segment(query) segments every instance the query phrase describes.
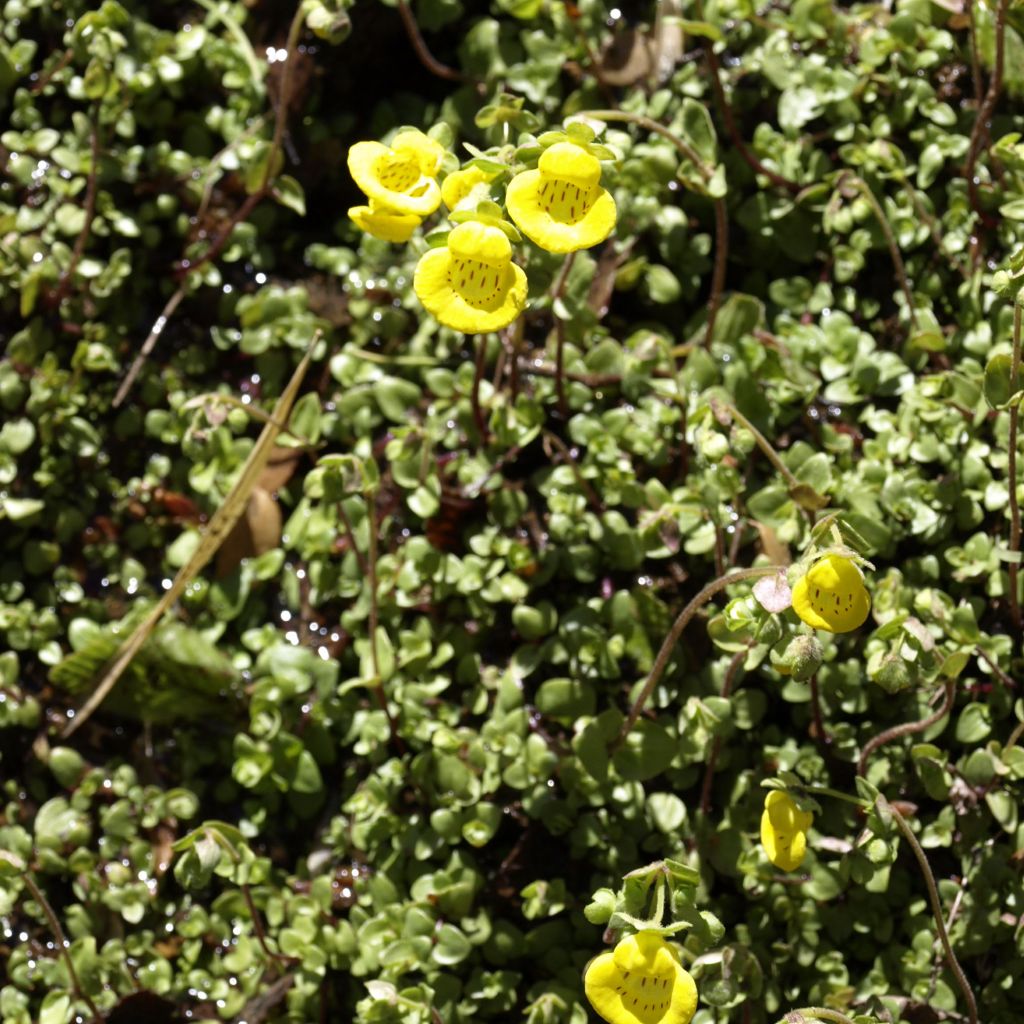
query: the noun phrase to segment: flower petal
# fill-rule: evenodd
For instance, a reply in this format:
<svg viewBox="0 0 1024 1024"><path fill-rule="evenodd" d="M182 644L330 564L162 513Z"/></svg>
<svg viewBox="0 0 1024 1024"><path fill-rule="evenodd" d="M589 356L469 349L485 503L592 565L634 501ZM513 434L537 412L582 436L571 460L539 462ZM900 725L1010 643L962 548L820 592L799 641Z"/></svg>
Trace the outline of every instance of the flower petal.
<svg viewBox="0 0 1024 1024"><path fill-rule="evenodd" d="M851 559L833 554L816 562L805 576L798 580L793 589L793 608L803 621L814 628L836 633L844 633L858 628L867 619L870 609L870 598L859 570Z"/></svg>
<svg viewBox="0 0 1024 1024"><path fill-rule="evenodd" d="M409 153L415 157L419 165L421 173L427 177L436 177L445 152L444 148L437 142L418 130L410 130L401 132L394 138L391 147L395 152Z"/></svg>
<svg viewBox="0 0 1024 1024"><path fill-rule="evenodd" d="M506 207L512 219L525 235L541 248L553 253L566 253L590 247L603 241L613 230L616 220L616 206L613 198L607 190L599 188L586 213L571 221L555 219L544 206L540 189L551 186L555 179L544 177L539 170L518 173L509 184L506 193Z"/></svg>
<svg viewBox="0 0 1024 1024"><path fill-rule="evenodd" d="M560 142L546 149L539 159L538 168L542 175L568 181L582 188L590 189L600 181L601 171L600 161L583 148L570 142Z"/></svg>
<svg viewBox="0 0 1024 1024"><path fill-rule="evenodd" d="M588 967L584 979L585 994L597 1012L610 1024L689 1024L697 1005L697 990L693 980L680 964L676 953L658 933L641 931L620 941L611 953L606 952L595 958Z"/></svg>
<svg viewBox="0 0 1024 1024"><path fill-rule="evenodd" d="M489 281L487 293L481 297L479 293L470 288L458 291L459 278L456 272L458 257L447 248L430 250L419 260L414 277L414 290L425 308L442 324L465 333L482 333L499 330L513 321L526 305L527 291L527 279L523 269L509 261L505 266L494 269L496 284L493 289Z"/></svg>
<svg viewBox="0 0 1024 1024"><path fill-rule="evenodd" d="M393 243L406 243L421 222L421 218L411 214L399 213L372 205L353 207L348 210L348 216L360 229L376 238Z"/></svg>
<svg viewBox="0 0 1024 1024"><path fill-rule="evenodd" d="M449 235L447 245L453 254L496 267L502 266L510 261L512 252L509 238L498 228L475 221L468 221L455 227Z"/></svg>
<svg viewBox="0 0 1024 1024"><path fill-rule="evenodd" d="M495 174L489 174L479 167L474 165L453 172L447 175L441 185L441 191L443 202L449 210L454 210L462 201L466 199L477 185L488 183L493 180Z"/></svg>
<svg viewBox="0 0 1024 1024"><path fill-rule="evenodd" d="M369 189L377 187L377 167L381 159L387 157L390 151L387 146L375 141L360 141L350 147L347 157L348 168L355 182L363 192L369 194Z"/></svg>

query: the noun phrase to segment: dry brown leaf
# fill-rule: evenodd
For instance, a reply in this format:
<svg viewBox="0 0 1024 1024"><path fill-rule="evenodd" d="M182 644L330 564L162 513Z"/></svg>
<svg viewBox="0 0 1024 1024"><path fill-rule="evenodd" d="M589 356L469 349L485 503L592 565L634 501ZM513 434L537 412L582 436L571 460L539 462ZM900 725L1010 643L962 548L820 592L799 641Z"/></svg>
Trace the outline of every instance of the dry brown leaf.
<svg viewBox="0 0 1024 1024"><path fill-rule="evenodd" d="M278 546L280 542L283 524L282 513L276 500L262 486L255 486L251 495L245 513L237 522L222 544L217 554L216 575L222 577L230 573L246 558L258 556Z"/></svg>

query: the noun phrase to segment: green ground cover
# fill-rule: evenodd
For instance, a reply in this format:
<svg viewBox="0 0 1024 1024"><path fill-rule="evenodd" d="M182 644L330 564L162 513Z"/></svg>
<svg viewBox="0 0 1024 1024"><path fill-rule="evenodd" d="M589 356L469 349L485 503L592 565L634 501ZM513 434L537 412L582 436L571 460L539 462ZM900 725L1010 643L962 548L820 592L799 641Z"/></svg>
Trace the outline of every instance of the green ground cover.
<svg viewBox="0 0 1024 1024"><path fill-rule="evenodd" d="M0 0L0 1023L376 1022L610 1024L1017 1023L1024 1018L1024 777L1018 427L1024 226L1024 7L1017 1L574 3L551 0L304 0L297 6L260 0ZM545 191L552 180L580 189L590 225ZM462 269L495 271L494 294L458 276ZM642 1004L637 980L665 985L664 1001Z"/></svg>

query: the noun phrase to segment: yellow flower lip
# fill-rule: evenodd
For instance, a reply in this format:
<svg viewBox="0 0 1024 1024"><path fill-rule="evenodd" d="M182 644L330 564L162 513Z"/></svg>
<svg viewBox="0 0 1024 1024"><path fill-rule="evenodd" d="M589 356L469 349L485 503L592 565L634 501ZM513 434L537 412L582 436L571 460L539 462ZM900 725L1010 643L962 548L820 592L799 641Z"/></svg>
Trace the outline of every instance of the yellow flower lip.
<svg viewBox="0 0 1024 1024"><path fill-rule="evenodd" d="M813 814L799 809L789 794L781 790L772 790L766 796L760 827L760 838L768 858L772 864L784 871L795 871L800 867L806 852L806 832L813 824Z"/></svg>
<svg viewBox="0 0 1024 1024"><path fill-rule="evenodd" d="M509 184L506 194L506 206L512 219L525 235L542 248L552 253L566 253L590 247L603 241L613 230L617 214L614 200L609 192L600 186L601 165L597 158L582 147L570 142L560 142L551 146L541 155L537 169L518 173Z"/></svg>
<svg viewBox="0 0 1024 1024"><path fill-rule="evenodd" d="M370 205L349 208L348 217L362 230L376 238L393 243L406 243L421 222L421 218L413 214L399 213L389 209L378 207L371 200Z"/></svg>
<svg viewBox="0 0 1024 1024"><path fill-rule="evenodd" d="M435 179L444 152L441 146L417 130L399 133L390 147L374 141L356 142L349 150L347 162L352 177L371 202L396 213L416 215L421 218L433 213L441 203L441 191Z"/></svg>
<svg viewBox="0 0 1024 1024"><path fill-rule="evenodd" d="M458 224L451 232L446 246L430 250L421 257L414 275L414 290L424 306L440 323L465 333L481 333L499 330L512 322L526 305L527 281L524 271L511 260L511 242L499 228L473 221Z"/></svg>
<svg viewBox="0 0 1024 1024"><path fill-rule="evenodd" d="M693 979L682 967L675 952L659 933L647 931L620 940L613 950L601 954L590 963L584 978L585 993L596 1011L608 1024L689 1024L696 1010L697 992Z"/></svg>
<svg viewBox="0 0 1024 1024"><path fill-rule="evenodd" d="M832 553L815 563L804 577L798 580L792 591L792 604L799 617L811 627L835 633L849 632L863 625L869 613L871 602L860 571L850 558Z"/></svg>

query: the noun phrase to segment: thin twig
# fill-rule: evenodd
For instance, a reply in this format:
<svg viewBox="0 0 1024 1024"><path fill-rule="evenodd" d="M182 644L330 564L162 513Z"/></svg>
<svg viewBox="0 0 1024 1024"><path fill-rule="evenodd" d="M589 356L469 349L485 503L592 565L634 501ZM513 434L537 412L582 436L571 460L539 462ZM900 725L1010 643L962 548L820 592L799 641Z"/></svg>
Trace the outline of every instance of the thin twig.
<svg viewBox="0 0 1024 1024"><path fill-rule="evenodd" d="M604 510L604 504L591 485L583 476L572 453L558 435L546 429L543 433L543 445L550 460L555 462L550 453L550 446L554 446L562 457L564 464L568 465L572 471L576 481L591 507L600 515Z"/></svg>
<svg viewBox="0 0 1024 1024"><path fill-rule="evenodd" d="M712 40L705 37L703 41L705 53L711 73L711 81L715 99L721 111L726 130L732 143L742 158L755 173L763 175L775 186L786 190L795 195L801 191L802 186L765 166L749 148L739 132L730 103L727 98L721 81L719 64L713 48L714 44ZM697 6L697 20L703 20L702 5Z"/></svg>
<svg viewBox="0 0 1024 1024"><path fill-rule="evenodd" d="M622 745L644 708L666 669L673 650L681 635L698 610L719 592L736 582L774 574L783 570L781 566L767 566L737 570L720 577L705 586L685 607L679 615L664 640L642 690L632 706L619 734L610 745L610 752L614 753Z"/></svg>
<svg viewBox="0 0 1024 1024"><path fill-rule="evenodd" d="M337 506L340 519L344 527L350 550L352 550L354 554L362 576L365 578L369 575L368 567L365 559L359 548L355 538L353 526L344 508L343 503L339 501Z"/></svg>
<svg viewBox="0 0 1024 1024"><path fill-rule="evenodd" d="M883 809L889 812L904 837L910 845L921 869L926 885L938 935L946 955L947 963L959 986L966 1002L970 1024L978 1024L978 1011L972 989L954 953L945 924L942 908L934 876L924 851L909 825L899 810L881 796L879 801Z"/></svg>
<svg viewBox="0 0 1024 1024"><path fill-rule="evenodd" d="M75 996L87 1005L96 1022L103 1021L103 1016L91 998L82 988L70 953L69 946L57 917L49 902L35 881L30 871L26 870L22 877L34 900L42 909L66 966Z"/></svg>
<svg viewBox="0 0 1024 1024"><path fill-rule="evenodd" d="M982 138L988 130L989 123L1002 90L1005 52L1005 30L1009 0L1000 0L996 9L994 32L994 62L988 90L978 111L973 126L963 173L967 183L968 193L971 207L988 226L991 219L981 211L978 200L977 181L975 174L975 166L982 147Z"/></svg>
<svg viewBox="0 0 1024 1024"><path fill-rule="evenodd" d="M912 291L910 287L904 263L895 237L885 212L870 186L859 176L845 170L840 176L837 187L841 186L843 182L848 182L860 192L870 205L886 240L897 277L907 305L912 328L916 331L918 327L917 315Z"/></svg>
<svg viewBox="0 0 1024 1024"><path fill-rule="evenodd" d="M705 815L709 814L711 810L712 785L714 772L723 741L722 735L715 735L708 757L702 784L699 806ZM731 694L735 678L749 651L749 646L736 652L727 667L720 692L722 698L727 699Z"/></svg>
<svg viewBox="0 0 1024 1024"><path fill-rule="evenodd" d="M90 134L91 163L87 179L85 200L83 225L76 239L68 265L61 274L55 289L49 299L50 305L58 306L70 289L73 282L73 275L85 252L95 215L98 183L99 153L99 139L98 112L94 112Z"/></svg>
<svg viewBox="0 0 1024 1024"><path fill-rule="evenodd" d="M71 61L74 55L74 49L70 47L64 51L64 52L52 68L42 74L39 78L32 86L30 90L34 95L41 92L52 79L57 74L67 66Z"/></svg>
<svg viewBox="0 0 1024 1024"><path fill-rule="evenodd" d="M424 40L414 15L405 0L398 0L397 6L407 34L420 61L427 70L438 77L455 82L464 83L470 80L458 70L452 68L438 60L431 54Z"/></svg>
<svg viewBox="0 0 1024 1024"><path fill-rule="evenodd" d="M757 445L771 464L782 476L790 490L797 488L800 483L792 472L785 464L772 445L762 433L753 425L751 421L734 406L728 403L715 400L714 406L723 410L732 418L738 421L753 437Z"/></svg>
<svg viewBox="0 0 1024 1024"><path fill-rule="evenodd" d="M1018 634L1022 626L1022 620L1018 589L1020 565L1014 558L1019 555L1021 544L1021 517L1017 491L1017 459L1018 451L1019 403L1014 399L1009 410L1008 471L1010 522L1009 546L1010 559L1008 563L1010 613ZM1015 396L1019 386L1021 355L1022 307L1019 296L1014 302L1012 356L1010 378L1010 393Z"/></svg>
<svg viewBox="0 0 1024 1024"><path fill-rule="evenodd" d="M113 408L119 407L131 389L138 374L165 328L171 316L186 295L187 285L183 281L171 296L154 322L147 337L120 385L112 403Z"/></svg>
<svg viewBox="0 0 1024 1024"><path fill-rule="evenodd" d="M281 954L273 952L269 947L262 917L253 899L250 887L247 883L241 883L240 889L247 906L257 941L268 961L267 968L272 977L276 977L278 968L278 961L288 959Z"/></svg>
<svg viewBox="0 0 1024 1024"><path fill-rule="evenodd" d="M727 264L729 239L728 232L728 211L724 197L713 198L715 222L715 253L711 286L707 309L708 313L704 344L706 349L710 346L725 280ZM672 143L679 153L692 163L705 183L710 182L714 174L714 168L707 165L696 150L684 139L656 121L646 116L619 110L592 110L583 112L589 117L604 121L626 121L665 138Z"/></svg>
<svg viewBox="0 0 1024 1024"><path fill-rule="evenodd" d="M724 287L727 265L729 242L729 230L727 206L724 197L714 199L715 231L715 251L711 287L708 300L707 323L704 341L704 349L710 349L714 334L714 329Z"/></svg>
<svg viewBox="0 0 1024 1024"><path fill-rule="evenodd" d="M299 38L306 14L305 3L300 0L290 25L286 43L287 56L282 71L277 105L274 112L274 129L260 186L241 205L224 228L201 255L194 259L182 258L173 270L182 280L155 321L151 331L118 390L113 402L114 409L123 402L170 317L185 296L187 278L209 262L217 258L227 244L236 226L248 218L257 205L271 193L278 153L281 149L287 124L291 95L291 77Z"/></svg>
<svg viewBox="0 0 1024 1024"><path fill-rule="evenodd" d="M896 725L874 736L863 748L857 766L857 775L864 775L868 759L874 752L891 741L902 737L919 733L924 731L939 721L951 711L955 693L955 680L951 677L945 681L944 700L937 710L923 719Z"/></svg>

